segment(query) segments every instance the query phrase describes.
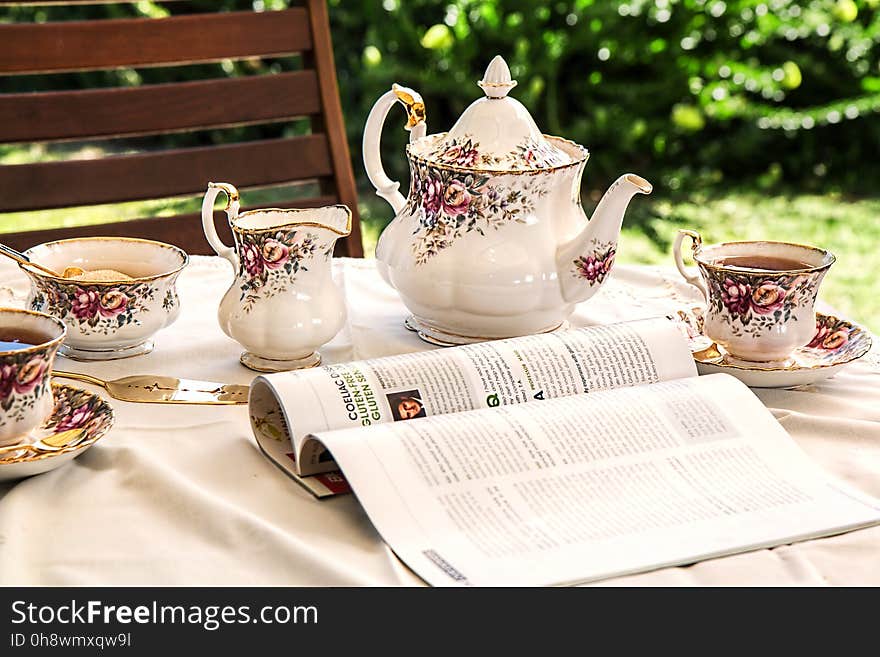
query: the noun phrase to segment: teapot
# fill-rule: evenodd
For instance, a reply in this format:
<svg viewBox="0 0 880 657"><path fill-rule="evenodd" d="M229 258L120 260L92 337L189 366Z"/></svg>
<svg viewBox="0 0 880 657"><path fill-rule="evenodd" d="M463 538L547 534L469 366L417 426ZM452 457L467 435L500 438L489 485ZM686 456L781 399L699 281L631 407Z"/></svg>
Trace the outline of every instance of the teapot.
<svg viewBox="0 0 880 657"><path fill-rule="evenodd" d="M343 294L332 281L331 260L336 239L351 234L351 210L343 204L312 209L257 209L239 213L240 199L238 190L232 184L211 182L208 187L202 206L202 225L207 240L217 254L232 263L235 277L218 308L218 321L224 333L246 348L239 361L251 370L274 372L318 366L321 361L317 348L331 340L343 326L346 315ZM234 238L234 248L224 244L216 232L213 210L214 201L221 192L227 196L225 210Z"/></svg>
<svg viewBox="0 0 880 657"><path fill-rule="evenodd" d="M588 221L580 200L581 177L590 153L586 148L566 139L542 134L526 108L508 93L517 85L503 57L495 56L478 85L486 95L469 105L449 132L426 135L425 103L415 90L396 84L375 103L367 119L363 141L365 170L378 195L391 205L396 216L381 234L376 249L377 268L385 281L398 291L411 316L405 322L425 340L438 344L459 344L552 331L565 323L577 304L593 296L607 279L614 261L623 215L634 194L650 194L653 185L636 174L624 174L608 189ZM407 198L383 170L380 152L381 130L391 107L398 103L406 109L410 182Z"/></svg>

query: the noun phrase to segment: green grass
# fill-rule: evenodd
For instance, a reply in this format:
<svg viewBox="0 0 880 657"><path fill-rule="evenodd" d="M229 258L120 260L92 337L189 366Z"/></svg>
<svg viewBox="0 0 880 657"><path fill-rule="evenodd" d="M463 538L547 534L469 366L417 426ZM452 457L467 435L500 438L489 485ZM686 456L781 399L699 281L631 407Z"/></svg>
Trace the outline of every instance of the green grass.
<svg viewBox="0 0 880 657"><path fill-rule="evenodd" d="M803 242L829 249L839 257L824 283L819 296L848 316L880 333L880 287L877 282L880 264L880 198L852 199L833 194L817 195L793 195L734 190L724 193L696 193L681 198L635 197L628 211L618 252L619 263L671 264L671 245L677 229L685 227L701 232L705 242L739 239L766 239ZM0 232L100 223L124 217L158 216L198 211L200 196L162 201L151 201L95 207L0 215ZM371 255L384 222L390 218L390 209L383 201L364 193L361 205L365 250ZM270 189L246 192L245 200L248 207L269 206L275 200L290 195L284 191Z"/></svg>

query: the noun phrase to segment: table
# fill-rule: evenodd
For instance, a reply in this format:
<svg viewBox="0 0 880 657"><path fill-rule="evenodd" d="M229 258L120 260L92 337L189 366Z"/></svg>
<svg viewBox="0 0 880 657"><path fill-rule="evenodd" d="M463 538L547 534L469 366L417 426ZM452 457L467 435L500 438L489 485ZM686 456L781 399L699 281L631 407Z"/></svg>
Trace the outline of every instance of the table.
<svg viewBox="0 0 880 657"><path fill-rule="evenodd" d="M52 472L15 483L0 484L0 585L409 585L421 583L383 543L353 495L317 501L261 455L250 430L245 406L148 406L110 400L116 412L116 426L98 444L70 464ZM867 493L880 498L880 351L873 352L829 381L797 391L761 390L759 396L806 452L830 472ZM86 364L60 359L57 367L112 378L133 373L153 373L247 384L255 375L237 362L241 347L222 333L216 321L216 307L233 278L230 264L216 257L194 257L178 281L183 310L177 322L157 335L154 353L128 360ZM606 581L613 585L880 585L880 526L849 534ZM322 352L327 363L431 349L401 325L406 311L395 293L379 277L371 260L337 259L333 277L345 292L350 313L344 329ZM572 324L583 325L655 316L699 299L671 268L618 266L600 293L577 309ZM28 283L13 263L0 263L0 305L24 305Z"/></svg>

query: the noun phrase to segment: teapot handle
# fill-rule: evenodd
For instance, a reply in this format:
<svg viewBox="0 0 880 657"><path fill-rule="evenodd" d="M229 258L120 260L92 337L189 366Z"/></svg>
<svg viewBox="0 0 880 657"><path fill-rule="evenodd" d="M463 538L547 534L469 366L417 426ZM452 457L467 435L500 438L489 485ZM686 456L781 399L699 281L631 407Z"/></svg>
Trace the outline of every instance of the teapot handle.
<svg viewBox="0 0 880 657"><path fill-rule="evenodd" d="M426 135L425 108L421 97L415 90L395 84L392 89L379 98L371 110L366 123L363 140L363 156L366 172L370 181L376 190L377 195L389 202L396 215L403 209L406 200L399 190L400 183L392 180L387 176L381 161L380 144L382 129L388 113L395 103L399 102L406 108L408 119L405 129L410 132L410 144Z"/></svg>
<svg viewBox="0 0 880 657"><path fill-rule="evenodd" d="M685 280L699 290L708 301L708 290L699 273L693 273L688 270L684 263L681 252L682 243L685 237L689 237L691 240L692 253L697 254L701 248L702 244L701 236L698 232L690 230L680 229L677 234L674 242L673 251L673 255L676 267Z"/></svg>
<svg viewBox="0 0 880 657"><path fill-rule="evenodd" d="M218 255L230 261L237 271L240 264L234 248L225 245L219 237L214 224L213 206L217 196L222 192L227 195L227 203L225 209L230 224L238 216L240 205L240 196L238 191L232 184L209 182L202 206L201 213L204 234L210 245Z"/></svg>

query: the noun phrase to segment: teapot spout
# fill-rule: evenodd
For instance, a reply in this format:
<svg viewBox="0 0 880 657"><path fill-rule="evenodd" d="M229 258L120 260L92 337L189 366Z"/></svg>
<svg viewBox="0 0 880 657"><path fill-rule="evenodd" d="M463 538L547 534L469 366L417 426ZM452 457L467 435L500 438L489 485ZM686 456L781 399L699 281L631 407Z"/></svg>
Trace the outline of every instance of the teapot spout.
<svg viewBox="0 0 880 657"><path fill-rule="evenodd" d="M613 264L624 215L630 201L635 194L651 194L652 184L636 174L628 173L619 177L604 194L589 221L574 239L560 247L557 254L557 269L564 300L570 303L578 303L592 296L605 281Z"/></svg>

